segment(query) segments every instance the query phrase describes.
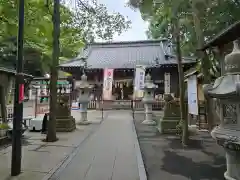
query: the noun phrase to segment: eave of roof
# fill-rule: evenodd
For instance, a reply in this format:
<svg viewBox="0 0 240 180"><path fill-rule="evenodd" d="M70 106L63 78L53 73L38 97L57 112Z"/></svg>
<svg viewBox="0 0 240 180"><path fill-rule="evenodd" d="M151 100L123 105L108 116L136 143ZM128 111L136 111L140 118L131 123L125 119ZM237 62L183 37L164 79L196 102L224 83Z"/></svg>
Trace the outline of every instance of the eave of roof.
<svg viewBox="0 0 240 180"><path fill-rule="evenodd" d="M219 47L229 43L239 38L240 36L240 21L237 21L226 29L221 32L211 40L203 46L200 50L204 51L205 50L211 47Z"/></svg>
<svg viewBox="0 0 240 180"><path fill-rule="evenodd" d="M14 76L18 73L15 71L16 70L6 68L4 67L0 67L0 72L2 72L10 74ZM33 76L29 74L23 73L22 72L23 76L31 78L33 78Z"/></svg>

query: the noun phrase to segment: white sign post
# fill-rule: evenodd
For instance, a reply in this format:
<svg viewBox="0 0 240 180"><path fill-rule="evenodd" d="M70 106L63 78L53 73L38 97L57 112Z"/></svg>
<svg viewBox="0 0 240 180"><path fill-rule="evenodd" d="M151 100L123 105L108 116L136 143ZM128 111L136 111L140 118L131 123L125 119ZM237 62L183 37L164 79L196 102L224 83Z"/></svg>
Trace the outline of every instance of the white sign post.
<svg viewBox="0 0 240 180"><path fill-rule="evenodd" d="M138 98L143 97L143 90L142 90L144 87L145 70L145 67L141 65L137 65L136 68L135 73L134 88L134 98Z"/></svg>
<svg viewBox="0 0 240 180"><path fill-rule="evenodd" d="M188 110L189 114L198 115L198 99L197 82L197 76L195 75L191 75L193 76L188 77L187 83L188 97Z"/></svg>
<svg viewBox="0 0 240 180"><path fill-rule="evenodd" d="M170 81L171 74L169 73L165 73L164 76L164 93L166 94L170 94L170 87L171 79Z"/></svg>

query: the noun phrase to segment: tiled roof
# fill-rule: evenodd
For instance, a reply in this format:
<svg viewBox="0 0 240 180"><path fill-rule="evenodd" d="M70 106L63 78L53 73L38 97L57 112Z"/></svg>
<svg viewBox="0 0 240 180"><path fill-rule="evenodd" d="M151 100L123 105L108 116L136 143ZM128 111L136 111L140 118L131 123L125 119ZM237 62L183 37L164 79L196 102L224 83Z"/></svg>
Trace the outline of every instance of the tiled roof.
<svg viewBox="0 0 240 180"><path fill-rule="evenodd" d="M60 65L60 67L79 67L84 65L83 59L85 59L87 63L88 68L92 69L115 68L113 69L131 68L135 68L136 65L144 65L148 67L153 67L157 65L170 64L177 64L176 57L173 55L171 55L166 58L165 48L167 47L169 43L165 38L161 40L152 40L129 42L124 42L102 43L97 43L89 45L87 48L74 59L66 63ZM190 59L184 59L182 63L192 63L197 62L193 59L189 58Z"/></svg>
<svg viewBox="0 0 240 180"><path fill-rule="evenodd" d="M82 59L76 59L78 58L71 60L66 63L60 65L60 67L79 67L84 66L84 61L83 63Z"/></svg>
<svg viewBox="0 0 240 180"><path fill-rule="evenodd" d="M222 31L212 39L204 45L201 49L203 51L211 47L213 47L222 46L231 42L239 38L240 25L240 21L238 21L233 24L229 26L225 29Z"/></svg>
<svg viewBox="0 0 240 180"><path fill-rule="evenodd" d="M16 76L16 71L15 70L3 67L0 67L0 74L1 72L10 74L14 76L15 74ZM28 77L34 77L32 75L24 73L23 74L22 72L23 76Z"/></svg>

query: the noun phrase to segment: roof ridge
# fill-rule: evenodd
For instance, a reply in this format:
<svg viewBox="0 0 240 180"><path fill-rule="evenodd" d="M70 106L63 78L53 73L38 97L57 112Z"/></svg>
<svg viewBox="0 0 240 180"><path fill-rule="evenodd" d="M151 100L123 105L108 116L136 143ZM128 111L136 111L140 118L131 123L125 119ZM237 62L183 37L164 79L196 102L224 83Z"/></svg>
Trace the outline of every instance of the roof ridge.
<svg viewBox="0 0 240 180"><path fill-rule="evenodd" d="M116 41L100 42L96 42L87 44L87 46L103 45L122 45L137 44L142 44L151 43L155 43L165 41L169 41L171 40L166 38L162 38L160 39L144 40L128 41Z"/></svg>
<svg viewBox="0 0 240 180"><path fill-rule="evenodd" d="M148 46L160 46L157 44L107 44L105 45L92 45L89 47L96 48L117 48L132 47L142 47L147 45Z"/></svg>

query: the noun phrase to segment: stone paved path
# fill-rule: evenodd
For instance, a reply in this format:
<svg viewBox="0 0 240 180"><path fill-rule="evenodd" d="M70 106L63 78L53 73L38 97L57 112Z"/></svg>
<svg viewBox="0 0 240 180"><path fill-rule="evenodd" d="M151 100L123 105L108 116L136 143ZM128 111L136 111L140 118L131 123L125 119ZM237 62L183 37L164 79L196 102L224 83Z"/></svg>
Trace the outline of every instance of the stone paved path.
<svg viewBox="0 0 240 180"><path fill-rule="evenodd" d="M130 113L126 111L109 111L106 119L102 123L98 130L81 146L76 154L67 166L66 166L50 179L67 180L111 180L139 180L138 166L137 161L135 146L136 137L134 135L133 127L132 122L132 118Z"/></svg>

